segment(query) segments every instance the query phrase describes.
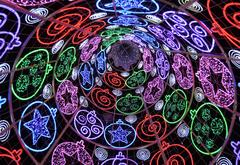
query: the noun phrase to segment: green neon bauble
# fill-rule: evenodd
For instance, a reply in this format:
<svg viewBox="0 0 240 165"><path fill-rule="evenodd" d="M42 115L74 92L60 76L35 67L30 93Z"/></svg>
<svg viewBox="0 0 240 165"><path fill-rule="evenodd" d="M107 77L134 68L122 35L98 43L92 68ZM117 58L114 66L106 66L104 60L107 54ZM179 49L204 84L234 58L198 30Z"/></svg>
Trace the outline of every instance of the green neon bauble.
<svg viewBox="0 0 240 165"><path fill-rule="evenodd" d="M67 79L72 69L72 66L76 60L76 48L74 47L69 47L63 51L59 56L59 58L55 65L54 70L54 75L55 79L59 82L61 82L66 79Z"/></svg>
<svg viewBox="0 0 240 165"><path fill-rule="evenodd" d="M211 103L204 103L204 104L200 106L197 110L190 110L192 122L191 121L190 131L190 135L192 143L196 150L203 154L208 155L212 155L216 154L221 151L222 146L225 140L222 139L227 139L228 133L228 126L225 118L223 114L219 108L215 105Z"/></svg>
<svg viewBox="0 0 240 165"><path fill-rule="evenodd" d="M116 109L123 114L127 115L134 114L141 110L143 107L143 102L142 98L138 96L134 96L129 93L125 96L120 98L119 100L118 98L116 105Z"/></svg>
<svg viewBox="0 0 240 165"><path fill-rule="evenodd" d="M52 66L49 63L49 52L45 49L38 49L33 51L32 51L27 54L16 63L15 70L13 79L13 83L11 85L11 89L14 96L20 100L28 100L34 97L39 91L42 87L47 75L52 70Z"/></svg>
<svg viewBox="0 0 240 165"><path fill-rule="evenodd" d="M135 88L145 83L146 79L147 79L147 75L145 71L143 70L141 70L137 72L133 72L133 74L128 78L127 79L125 83L127 87L131 89L131 88Z"/></svg>
<svg viewBox="0 0 240 165"><path fill-rule="evenodd" d="M166 95L165 98L166 102L163 108L163 116L167 123L171 124L175 124L179 122L183 119L187 112L188 104L188 102L186 94L181 89L177 89L169 95Z"/></svg>

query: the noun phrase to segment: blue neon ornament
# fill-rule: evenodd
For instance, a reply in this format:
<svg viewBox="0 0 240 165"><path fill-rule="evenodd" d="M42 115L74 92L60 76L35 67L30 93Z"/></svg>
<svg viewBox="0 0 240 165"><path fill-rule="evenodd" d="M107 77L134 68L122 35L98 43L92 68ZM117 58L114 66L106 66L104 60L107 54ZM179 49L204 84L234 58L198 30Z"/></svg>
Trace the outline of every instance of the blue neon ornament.
<svg viewBox="0 0 240 165"><path fill-rule="evenodd" d="M47 127L48 122L49 120L49 116L41 116L41 115L38 109L35 109L33 119L28 122L24 123L24 127L25 127L31 131L32 133L32 135L33 145L37 145L36 144L41 137L51 138L49 131Z"/></svg>
<svg viewBox="0 0 240 165"><path fill-rule="evenodd" d="M114 148L122 149L123 148L127 148L133 144L136 138L136 132L134 128L130 125L129 124L125 124L120 118L116 123L113 123L107 126L104 131L104 136L105 140L109 146L110 146Z"/></svg>
<svg viewBox="0 0 240 165"><path fill-rule="evenodd" d="M17 12L13 9L9 7L4 5L0 5L0 60L7 52L8 51L14 49L15 47L19 47L21 44L20 38L18 37L21 23L21 20ZM8 27L10 26L11 28Z"/></svg>
<svg viewBox="0 0 240 165"><path fill-rule="evenodd" d="M0 110L2 107L2 105L6 103L6 98L2 98L2 96L0 96Z"/></svg>
<svg viewBox="0 0 240 165"><path fill-rule="evenodd" d="M152 46L149 48L153 47L151 48L157 49L159 48L159 44L156 40L155 37L148 33L142 31L136 30L134 31L134 35L140 39L147 44L149 45L147 46Z"/></svg>
<svg viewBox="0 0 240 165"><path fill-rule="evenodd" d="M79 72L79 79L81 87L86 90L90 90L93 86L94 84L93 69L90 63L88 61L87 63L83 63L80 65Z"/></svg>
<svg viewBox="0 0 240 165"><path fill-rule="evenodd" d="M116 17L111 17L108 19L108 23L111 24L125 26L147 26L148 24L148 22L137 16L133 15L120 15Z"/></svg>
<svg viewBox="0 0 240 165"><path fill-rule="evenodd" d="M55 139L57 130L55 118L56 117L57 109L55 108L50 108L46 103L39 101L34 101L25 108L21 116L21 118L18 125L18 132L25 147L31 151L36 152L42 152L47 150L52 144Z"/></svg>
<svg viewBox="0 0 240 165"><path fill-rule="evenodd" d="M96 4L97 8L104 11L111 12L117 12L127 14L151 14L155 13L159 11L159 7L158 3L154 0L117 0L113 1L105 0L98 0Z"/></svg>
<svg viewBox="0 0 240 165"><path fill-rule="evenodd" d="M106 69L106 64L107 66L106 61L106 55L105 51L101 51L97 54L96 59L95 66L97 70L98 73L102 75L103 74L105 73Z"/></svg>

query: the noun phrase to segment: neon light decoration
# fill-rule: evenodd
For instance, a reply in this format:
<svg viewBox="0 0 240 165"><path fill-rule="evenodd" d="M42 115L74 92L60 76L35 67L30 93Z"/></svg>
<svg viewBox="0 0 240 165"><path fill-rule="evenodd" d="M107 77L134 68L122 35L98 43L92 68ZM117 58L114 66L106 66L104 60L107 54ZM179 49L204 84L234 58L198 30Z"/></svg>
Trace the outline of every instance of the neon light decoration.
<svg viewBox="0 0 240 165"><path fill-rule="evenodd" d="M154 36L151 35L151 34L140 31L135 30L134 32L134 36L135 35L144 42L148 44L148 46L150 46L155 49L159 48L159 44L154 37Z"/></svg>
<svg viewBox="0 0 240 165"><path fill-rule="evenodd" d="M21 44L20 38L18 37L21 23L20 18L17 12L13 9L9 7L4 5L0 5L0 60L9 50L13 50L15 47L19 47ZM10 19L16 22L16 24L12 24L10 20ZM11 27L11 29L8 28L10 23Z"/></svg>
<svg viewBox="0 0 240 165"><path fill-rule="evenodd" d="M50 99L52 96L53 92L53 88L51 84L46 84L43 89L43 93L42 94L44 99Z"/></svg>
<svg viewBox="0 0 240 165"><path fill-rule="evenodd" d="M64 40L59 40L61 41L56 42L53 46L51 50L52 54L56 54L63 46L64 44Z"/></svg>
<svg viewBox="0 0 240 165"><path fill-rule="evenodd" d="M55 148L53 152L51 164L54 165L64 165L66 164L66 160L65 155L72 157L76 154L77 155L77 159L79 163L86 165L94 165L92 158L89 154L85 149L85 146L83 141L82 140L79 142L64 142L60 144Z"/></svg>
<svg viewBox="0 0 240 165"><path fill-rule="evenodd" d="M7 100L5 99L7 98L2 98L2 96L0 96L0 111L2 107L2 105L4 105L5 104Z"/></svg>
<svg viewBox="0 0 240 165"><path fill-rule="evenodd" d="M174 50L178 50L180 49L180 45L179 41L178 41L170 30L168 30L165 28L159 25L154 25L152 24L148 26L148 30L154 35L159 42L163 42L167 46Z"/></svg>
<svg viewBox="0 0 240 165"><path fill-rule="evenodd" d="M30 10L30 12L40 16L43 17L47 17L48 13L48 9L44 8L40 8L42 7L38 8L34 8ZM29 24L35 24L41 21L41 20L33 16L27 14L25 17L25 22Z"/></svg>
<svg viewBox="0 0 240 165"><path fill-rule="evenodd" d="M58 23L52 22L49 25L47 21L44 25L39 28L37 28L36 35L38 42L44 45L48 45L53 44L66 37L71 33L73 32L73 29L68 26L63 25ZM73 27L78 28L88 19L91 14L91 12L88 8L82 7L68 7L70 8L65 8L58 11L57 12L55 16L57 21L64 22L69 22L67 23L73 26Z"/></svg>
<svg viewBox="0 0 240 165"><path fill-rule="evenodd" d="M93 53L97 50L98 46L101 41L101 37L97 37L99 36L95 37L94 37L87 42L89 43L86 43L83 47L81 51L80 59L84 62L86 62L92 57Z"/></svg>
<svg viewBox="0 0 240 165"><path fill-rule="evenodd" d="M48 122L49 120L49 116L41 116L40 112L38 111L40 110L34 110L34 112L33 119L30 121L23 124L24 126L25 127L31 131L32 133L32 137L33 145L37 145L36 144L38 141L40 137L51 138L49 131L47 127Z"/></svg>
<svg viewBox="0 0 240 165"><path fill-rule="evenodd" d="M126 114L127 115L136 113L142 109L143 107L143 100L142 98L138 96L134 96L130 94L127 94L127 95L118 99L116 105L116 109L123 114Z"/></svg>
<svg viewBox="0 0 240 165"><path fill-rule="evenodd" d="M131 89L134 88L136 88L145 83L146 79L147 79L147 75L145 71L144 70L140 70L137 72L133 72L132 75L127 78L125 84L126 82L126 86Z"/></svg>
<svg viewBox="0 0 240 165"><path fill-rule="evenodd" d="M229 69L225 66L225 64L218 59L216 58L205 57L201 57L199 65L199 69L196 75L201 83L205 95L209 100L218 105L222 107L227 107L231 105L234 101L234 94L235 96L234 87L233 76ZM220 78L219 83L214 83L216 80L216 78Z"/></svg>
<svg viewBox="0 0 240 165"><path fill-rule="evenodd" d="M189 128L186 123L183 123L178 127L177 132L178 136L182 138L184 138L188 136L190 131L189 132Z"/></svg>
<svg viewBox="0 0 240 165"><path fill-rule="evenodd" d="M153 155L152 159L151 157L150 165L158 165L166 163L169 164L175 164L173 163L187 165L192 165L194 164L192 155L190 151L185 147L183 145L177 144L169 144L164 141L162 143L162 149ZM165 160L162 155L165 155Z"/></svg>
<svg viewBox="0 0 240 165"><path fill-rule="evenodd" d="M220 36L224 36L228 40L235 46L238 48L240 48L240 38L239 34L235 33L231 33L239 30L239 11L238 9L240 5L240 3L236 1L234 2L228 2L220 4L218 5L220 6L215 6L213 5L217 2L215 0L211 1L212 0L208 0L207 3L207 9L210 16L212 20L212 31L219 34ZM223 20L226 21L226 25L225 22L223 25ZM216 12L219 16L215 16ZM230 28L225 28L228 27Z"/></svg>
<svg viewBox="0 0 240 165"><path fill-rule="evenodd" d="M232 149L233 147L233 151L234 153L237 157L235 163L236 165L240 164L238 163L240 158L240 154L239 147L240 143L238 140L237 142L231 141L231 144L230 142Z"/></svg>
<svg viewBox="0 0 240 165"><path fill-rule="evenodd" d="M55 79L59 82L61 82L66 79L69 75L72 69L72 66L76 60L75 54L76 56L76 51L75 47L69 47L63 51L59 56L59 60L56 63L54 69L54 75Z"/></svg>
<svg viewBox="0 0 240 165"><path fill-rule="evenodd" d="M190 2L192 4L188 6L187 9L191 10L192 11L197 13L201 13L203 10L203 8L201 4L196 1L194 2ZM178 3L181 5L186 5L184 4L189 3L189 1L190 0L178 0Z"/></svg>
<svg viewBox="0 0 240 165"><path fill-rule="evenodd" d="M44 82L47 76L50 72L52 68L51 64L49 64L49 52L45 49L38 49L30 52L20 59L17 63L15 67L14 77L13 79L15 83L11 84L11 89L14 96L20 100L28 100L34 97L39 91L41 89ZM24 95L27 91L28 95Z"/></svg>
<svg viewBox="0 0 240 165"><path fill-rule="evenodd" d="M98 12L100 13L95 13L90 16L89 19L94 20L96 20L107 16L107 13L105 12Z"/></svg>
<svg viewBox="0 0 240 165"><path fill-rule="evenodd" d="M56 103L59 109L63 114L67 115L71 115L77 111L78 109L78 87L74 86L72 82L68 80L66 80L62 82L58 87L55 98L56 99ZM70 94L70 98L69 96Z"/></svg>
<svg viewBox="0 0 240 165"><path fill-rule="evenodd" d="M93 22L91 22L89 23L83 26L82 26L80 31L76 31L73 36L72 41L73 44L79 44L85 40L86 39L97 34L97 32L98 32L103 29L106 25L105 21L101 20L97 20Z"/></svg>
<svg viewBox="0 0 240 165"><path fill-rule="evenodd" d="M88 90L92 89L92 88L94 84L93 69L90 63L89 62L87 63L82 63L79 68L78 74L79 80L81 86L84 90Z"/></svg>
<svg viewBox="0 0 240 165"><path fill-rule="evenodd" d="M238 73L240 66L240 23L239 0L225 1L208 0L204 1L177 0L173 1L155 0L98 0L94 1L80 0L0 0L0 144L0 164L39 164L66 165L70 164L99 165L136 165L141 164L154 165L233 164L240 164L240 145L238 134L240 117L239 102L240 77Z"/></svg>
<svg viewBox="0 0 240 165"><path fill-rule="evenodd" d="M109 92L109 89L93 88L91 91L90 97L92 102L95 106L101 110L106 111L111 110L115 105L116 101L116 97Z"/></svg>
<svg viewBox="0 0 240 165"><path fill-rule="evenodd" d="M11 151L8 149L4 147L0 146L0 158L2 161L6 161L7 160L9 162L13 162L17 164L15 165L20 165L21 157L22 151L23 153L22 149L15 150L15 149L12 151Z"/></svg>
<svg viewBox="0 0 240 165"><path fill-rule="evenodd" d="M211 38L210 33L210 31L207 27L203 22L198 22L194 20L184 12L168 11L167 11L163 13L163 18L166 19L166 22L170 28L171 28L173 33L180 37L193 47L202 52L211 52L213 49L215 45L215 40ZM190 21L185 21L188 20Z"/></svg>
<svg viewBox="0 0 240 165"><path fill-rule="evenodd" d="M165 134L167 129L167 125L164 119L161 115L157 115L149 116L148 115L141 121L140 121L136 128L137 136L142 142L149 143L155 142L159 139L163 140Z"/></svg>
<svg viewBox="0 0 240 165"><path fill-rule="evenodd" d="M101 120L98 118L96 113L94 112L96 111L90 111L83 109L81 109L76 115L74 118L74 126L78 133L82 138L84 138L92 140L97 139L102 136L102 135L104 131L104 126Z"/></svg>
<svg viewBox="0 0 240 165"><path fill-rule="evenodd" d="M137 151L136 155L139 160L145 161L149 159L150 158L150 154L151 154L149 150L147 149L141 149Z"/></svg>
<svg viewBox="0 0 240 165"><path fill-rule="evenodd" d="M9 138L10 134L10 130L7 130L5 129L9 129L10 125L8 121L6 120L0 120L0 141L3 142L4 142Z"/></svg>
<svg viewBox="0 0 240 165"><path fill-rule="evenodd" d="M132 145L134 142L136 138L136 132L134 128L130 125L129 124L125 124L122 120L119 119L116 123L112 123L105 128L104 133L104 138L107 144L112 147L115 148L119 149L123 149L128 147Z"/></svg>
<svg viewBox="0 0 240 165"><path fill-rule="evenodd" d="M99 159L97 160L103 161L107 159L108 155L108 151L103 148L97 147L99 148L96 148L94 152L96 157Z"/></svg>
<svg viewBox="0 0 240 165"><path fill-rule="evenodd" d="M125 26L147 26L148 24L148 22L144 20L137 16L133 15L121 15L117 17L111 17L108 19L108 23L111 24Z"/></svg>
<svg viewBox="0 0 240 165"><path fill-rule="evenodd" d="M149 104L152 104L157 102L162 95L164 91L164 83L162 79L161 79L159 75L157 78L156 76L153 80L148 83L147 87L144 92L144 101ZM159 90L154 90L156 88Z"/></svg>
<svg viewBox="0 0 240 165"><path fill-rule="evenodd" d="M114 157L116 158L110 158L101 163L101 165L106 165L110 164L114 165L117 164L115 165L120 164L128 164L133 165L137 165L139 164L135 162L135 161L124 156L122 152L120 152Z"/></svg>
<svg viewBox="0 0 240 165"><path fill-rule="evenodd" d="M203 154L207 155L211 155L216 154L221 151L221 148L224 142L224 141L219 139L226 139L228 136L228 125L224 116L220 109L218 107L211 103L204 103L196 110L192 110L190 111L192 120L191 124L190 133L191 140L196 150Z"/></svg>
<svg viewBox="0 0 240 165"><path fill-rule="evenodd" d="M158 75L159 75L161 79L166 79L168 77L170 69L170 64L165 53L159 49L158 49L156 53L156 58L155 63L157 67Z"/></svg>
<svg viewBox="0 0 240 165"><path fill-rule="evenodd" d="M8 75L9 72L10 74L10 65L7 63L4 63L0 64L0 84L2 84L4 82Z"/></svg>
<svg viewBox="0 0 240 165"><path fill-rule="evenodd" d="M172 65L172 67L175 73L177 82L178 82L179 86L183 88L184 89L188 89L192 88L194 82L194 78L193 69L191 64L189 60L184 56L180 54L175 54L173 60L174 61Z"/></svg>
<svg viewBox="0 0 240 165"><path fill-rule="evenodd" d="M188 105L187 98L187 97L183 90L177 89L169 95L166 95L165 98L166 99L165 104L163 108L163 116L166 122L170 124L175 124L182 120L185 116L187 112Z"/></svg>
<svg viewBox="0 0 240 165"><path fill-rule="evenodd" d="M232 63L238 68L240 69L240 63L238 59L240 58L240 51L238 50L233 50L235 49L231 50L228 52L229 59L230 58Z"/></svg>
<svg viewBox="0 0 240 165"><path fill-rule="evenodd" d="M121 89L124 88L125 84L125 82L124 78L120 77L122 76L119 76L117 72L106 72L103 79L106 84L113 88Z"/></svg>
<svg viewBox="0 0 240 165"><path fill-rule="evenodd" d="M34 101L26 107L22 113L20 123L19 121L18 128L18 132L25 147L29 150L35 152L41 152L45 151L51 146L55 139L57 130L55 118L56 117L57 109L55 108L50 108L46 103L39 101ZM28 117L24 117L25 115L29 113L30 110L31 114L32 115L28 115ZM28 135L31 134L31 136Z"/></svg>
<svg viewBox="0 0 240 165"><path fill-rule="evenodd" d="M146 48L144 48L143 53L143 57L144 71L147 72L151 72L151 71L153 68L154 64L154 60L150 50Z"/></svg>
<svg viewBox="0 0 240 165"><path fill-rule="evenodd" d="M154 0L115 0L114 2L110 2L106 0L98 0L96 4L97 8L104 11L109 12L117 12L125 14L152 14L158 12L159 8L159 7L158 3Z"/></svg>
<svg viewBox="0 0 240 165"><path fill-rule="evenodd" d="M55 0L33 0L35 1L29 0L7 0L9 1L18 4L16 5L25 6L37 6L53 2L57 1Z"/></svg>
<svg viewBox="0 0 240 165"><path fill-rule="evenodd" d="M102 75L103 74L105 73L107 64L106 63L106 55L105 51L101 51L97 54L96 58L95 67L97 68L97 72Z"/></svg>

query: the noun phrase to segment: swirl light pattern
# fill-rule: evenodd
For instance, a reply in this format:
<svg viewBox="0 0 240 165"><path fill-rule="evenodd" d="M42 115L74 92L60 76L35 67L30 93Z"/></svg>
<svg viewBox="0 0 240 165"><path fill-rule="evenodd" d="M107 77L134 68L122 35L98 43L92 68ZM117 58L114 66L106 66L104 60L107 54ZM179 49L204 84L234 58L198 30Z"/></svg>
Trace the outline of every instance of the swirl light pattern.
<svg viewBox="0 0 240 165"><path fill-rule="evenodd" d="M17 164L66 165L70 164L97 165L175 165L240 164L240 148L239 135L240 125L239 100L240 78L239 74L240 64L240 19L239 0L224 1L208 0L99 0L0 0L0 164Z"/></svg>

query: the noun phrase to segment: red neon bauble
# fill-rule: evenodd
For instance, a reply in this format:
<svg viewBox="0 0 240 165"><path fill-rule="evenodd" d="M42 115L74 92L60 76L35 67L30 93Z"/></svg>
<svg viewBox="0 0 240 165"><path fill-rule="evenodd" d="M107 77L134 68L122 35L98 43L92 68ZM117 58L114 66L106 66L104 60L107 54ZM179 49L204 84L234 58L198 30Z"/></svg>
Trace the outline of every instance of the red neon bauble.
<svg viewBox="0 0 240 165"><path fill-rule="evenodd" d="M72 40L72 43L75 44L79 44L85 40L86 39L97 34L97 32L104 28L106 25L106 23L105 22L101 20L96 20L98 21L88 23L88 24L82 26L80 30L74 33Z"/></svg>
<svg viewBox="0 0 240 165"><path fill-rule="evenodd" d="M3 158L4 159L10 160L9 159L13 162L17 164L15 165L20 165L21 155L22 153L22 149L15 150L11 151L8 149L4 147L0 146L0 162Z"/></svg>
<svg viewBox="0 0 240 165"><path fill-rule="evenodd" d="M91 91L91 100L94 105L98 108L104 111L110 110L114 108L116 101L116 97L110 93L108 89L94 88Z"/></svg>
<svg viewBox="0 0 240 165"><path fill-rule="evenodd" d="M188 149L182 145L178 144L169 144L163 141L161 146L161 150L154 154L150 161L150 165L160 165L164 164L171 165L193 165L194 163L192 155Z"/></svg>
<svg viewBox="0 0 240 165"><path fill-rule="evenodd" d="M151 143L156 142L159 138L161 141L166 132L167 126L166 122L165 121L161 115L155 115L149 116L147 115L137 126L136 128L137 136L140 140L147 143Z"/></svg>
<svg viewBox="0 0 240 165"><path fill-rule="evenodd" d="M212 23L212 31L217 33L220 35L225 37L233 44L238 48L240 48L240 37L239 33L234 33L235 31L238 32L240 29L240 19L239 21L240 16L240 12L239 7L240 9L240 4L239 2L235 2L221 3L225 6L215 5L217 4L216 0L208 0L207 2L207 6L208 12L213 22ZM218 10L216 10L216 6L222 11L221 15L215 16L217 14ZM225 21L229 23L229 26L227 25L222 24L222 22Z"/></svg>
<svg viewBox="0 0 240 165"><path fill-rule="evenodd" d="M104 78L104 82L108 85L114 88L120 89L124 88L125 84L125 80L120 76L119 76L117 72L107 72L106 74L105 72Z"/></svg>
<svg viewBox="0 0 240 165"><path fill-rule="evenodd" d="M88 19L91 14L91 12L88 8L82 7L68 7L70 8L61 9L56 15L54 19L56 21L51 21L50 25L46 25L49 23L47 22L42 26L37 28L36 35L38 42L44 45L46 45L53 44L67 36L72 32L74 32ZM69 26L66 25L68 24Z"/></svg>

